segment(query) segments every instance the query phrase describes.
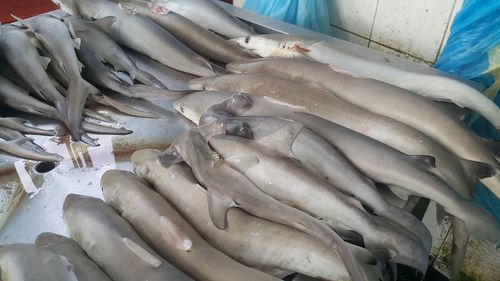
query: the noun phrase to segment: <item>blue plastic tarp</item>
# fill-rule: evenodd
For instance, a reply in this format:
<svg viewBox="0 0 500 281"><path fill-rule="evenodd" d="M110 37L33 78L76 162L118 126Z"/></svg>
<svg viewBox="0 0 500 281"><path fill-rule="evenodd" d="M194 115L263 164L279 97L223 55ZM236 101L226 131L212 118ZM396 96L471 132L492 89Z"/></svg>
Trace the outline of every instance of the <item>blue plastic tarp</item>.
<svg viewBox="0 0 500 281"><path fill-rule="evenodd" d="M451 27L451 33L444 49L434 67L438 69L460 77L481 83L487 88L483 93L500 105L500 95L498 94L500 86L500 0L464 0L463 6L456 16ZM487 209L500 221L500 200L483 185L479 184L476 191L474 200ZM482 117L472 116L470 120L470 127L482 137L500 140L500 133Z"/></svg>
<svg viewBox="0 0 500 281"><path fill-rule="evenodd" d="M246 0L242 8L283 21L297 25L319 32L328 34L330 29L328 10L326 0Z"/></svg>

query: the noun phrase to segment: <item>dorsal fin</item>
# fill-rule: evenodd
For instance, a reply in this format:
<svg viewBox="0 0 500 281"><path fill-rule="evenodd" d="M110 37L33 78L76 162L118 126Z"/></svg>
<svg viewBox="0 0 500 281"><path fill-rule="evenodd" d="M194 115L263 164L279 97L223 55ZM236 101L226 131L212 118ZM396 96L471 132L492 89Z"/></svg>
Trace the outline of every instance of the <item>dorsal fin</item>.
<svg viewBox="0 0 500 281"><path fill-rule="evenodd" d="M107 16L92 22L95 25L102 30L106 32L108 32L113 23L114 23L117 21L116 17L111 16Z"/></svg>
<svg viewBox="0 0 500 281"><path fill-rule="evenodd" d="M192 248L192 241L174 222L167 217L161 215L160 219L160 223L163 228L169 237L168 242L173 242L176 249L183 251L190 251Z"/></svg>
<svg viewBox="0 0 500 281"><path fill-rule="evenodd" d="M18 17L12 14L9 15L12 17L24 26L24 27L29 28L27 29L31 32L35 32L34 31L31 27L29 23L25 20Z"/></svg>
<svg viewBox="0 0 500 281"><path fill-rule="evenodd" d="M45 70L46 70L48 66L51 61L51 59L47 57L40 56L40 62Z"/></svg>
<svg viewBox="0 0 500 281"><path fill-rule="evenodd" d="M292 145L296 138L300 133L303 127L303 123L295 122L291 121L289 124L285 125L279 129L261 138L254 140L259 144L267 148L278 153L288 156L293 157L292 150Z"/></svg>
<svg viewBox="0 0 500 281"><path fill-rule="evenodd" d="M173 147L171 147L166 150L160 155L157 158L158 163L165 167L170 167L171 165L181 163L183 160L179 152Z"/></svg>
<svg viewBox="0 0 500 281"><path fill-rule="evenodd" d="M163 264L160 260L150 253L145 249L133 241L126 237L122 239L127 248L135 254L142 260L146 263L150 265L154 268L158 268Z"/></svg>
<svg viewBox="0 0 500 281"><path fill-rule="evenodd" d="M500 158L500 141L493 140L487 139L483 139L483 143L486 145L496 158Z"/></svg>
<svg viewBox="0 0 500 281"><path fill-rule="evenodd" d="M466 173L468 178L474 181L474 183L479 179L486 178L490 177L496 174L496 169L495 167L491 165L486 163L468 160L464 159L459 159L462 164Z"/></svg>
<svg viewBox="0 0 500 281"><path fill-rule="evenodd" d="M226 228L227 224L227 214L229 209L235 206L234 201L229 197L223 194L219 194L212 189L208 189L208 200L209 214L211 219L213 223L217 228L222 230Z"/></svg>
<svg viewBox="0 0 500 281"><path fill-rule="evenodd" d="M430 170L436 167L436 160L433 156L425 155L408 155L408 158L415 163L428 170Z"/></svg>

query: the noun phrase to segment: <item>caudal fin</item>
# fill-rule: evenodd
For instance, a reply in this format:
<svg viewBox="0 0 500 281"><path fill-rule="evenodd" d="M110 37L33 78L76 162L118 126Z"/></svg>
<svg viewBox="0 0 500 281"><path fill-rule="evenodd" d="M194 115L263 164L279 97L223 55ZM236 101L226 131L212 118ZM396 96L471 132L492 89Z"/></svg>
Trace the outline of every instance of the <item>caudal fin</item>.
<svg viewBox="0 0 500 281"><path fill-rule="evenodd" d="M97 93L97 89L86 81L79 77L73 77L70 81L68 90L68 94L66 98L67 102L67 125L72 136L75 140L80 141L83 133L81 129L81 124L84 106L89 94Z"/></svg>

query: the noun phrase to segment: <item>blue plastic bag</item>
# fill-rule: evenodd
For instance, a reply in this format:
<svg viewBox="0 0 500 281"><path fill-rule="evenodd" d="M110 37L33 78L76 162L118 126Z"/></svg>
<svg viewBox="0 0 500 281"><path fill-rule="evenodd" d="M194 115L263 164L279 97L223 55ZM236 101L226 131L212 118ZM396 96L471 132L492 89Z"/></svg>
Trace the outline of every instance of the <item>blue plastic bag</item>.
<svg viewBox="0 0 500 281"><path fill-rule="evenodd" d="M304 27L322 33L328 34L330 30L328 7L325 0L246 0L242 8L283 21Z"/></svg>
<svg viewBox="0 0 500 281"><path fill-rule="evenodd" d="M500 0L465 0L460 11L456 16L451 27L451 33L444 49L434 67L438 69L460 77L482 83L486 88L484 94L494 100L500 106L500 95L498 94L500 85ZM500 221L500 199L480 183L476 189L474 200L487 209ZM469 124L473 130L483 137L500 140L500 133L482 117L476 118L472 117Z"/></svg>

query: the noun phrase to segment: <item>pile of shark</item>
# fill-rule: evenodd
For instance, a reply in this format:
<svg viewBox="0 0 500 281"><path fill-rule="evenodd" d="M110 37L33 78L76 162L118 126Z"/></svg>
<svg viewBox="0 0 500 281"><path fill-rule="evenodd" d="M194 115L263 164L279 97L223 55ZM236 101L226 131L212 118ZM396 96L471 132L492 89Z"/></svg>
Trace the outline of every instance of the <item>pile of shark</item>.
<svg viewBox="0 0 500 281"><path fill-rule="evenodd" d="M92 108L93 103L109 106L125 114L143 118L162 118L160 113L127 104L127 98L147 103L156 98L169 99L181 118L190 119L192 127L176 137L166 150L145 149L134 152L130 160L135 172L112 170L105 172L100 182L104 200L73 193L66 198L62 212L71 238L52 233L41 233L33 244L14 244L0 247L0 267L3 280L187 280L210 281L251 280L279 280L291 274L299 274L296 280L396 280L398 264L412 268L420 279L427 271L433 238L425 225L403 206L410 197L427 198L437 203L438 222L448 215L453 225L453 244L449 268L450 279L457 280L470 237L490 241L493 248L500 239L500 223L472 200L475 186L479 181L500 197L500 143L480 138L463 122L463 108L485 117L493 127L500 129L500 108L474 87L426 67L413 66L404 68L389 60L378 60L314 38L281 34L259 34L209 0L54 0L68 16L43 15L0 27L0 103L16 110L56 120L76 140L95 147L99 143L87 133L130 134L129 129L106 126L104 118ZM61 131L30 126L28 120L13 116L1 116L0 121L0 151L28 159L60 162L60 156L45 151L24 134L53 135Z"/></svg>

